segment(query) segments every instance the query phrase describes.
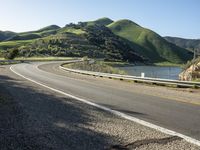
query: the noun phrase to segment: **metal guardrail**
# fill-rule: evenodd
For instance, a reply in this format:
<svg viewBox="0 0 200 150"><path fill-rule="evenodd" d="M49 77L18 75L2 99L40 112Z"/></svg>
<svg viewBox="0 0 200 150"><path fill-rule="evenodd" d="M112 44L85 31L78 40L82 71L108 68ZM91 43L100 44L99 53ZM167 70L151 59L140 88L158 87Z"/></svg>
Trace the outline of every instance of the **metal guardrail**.
<svg viewBox="0 0 200 150"><path fill-rule="evenodd" d="M124 80L129 80L137 82L152 83L152 84L167 85L171 85L179 87L195 87L200 88L200 82L182 81L176 80L172 80L156 78L142 77L126 75L115 74L105 73L89 71L73 69L67 68L62 66L65 64L73 63L83 61L81 60L75 60L73 61L72 61L65 63L61 65L60 66L61 69L71 72L82 74L96 76L110 78Z"/></svg>

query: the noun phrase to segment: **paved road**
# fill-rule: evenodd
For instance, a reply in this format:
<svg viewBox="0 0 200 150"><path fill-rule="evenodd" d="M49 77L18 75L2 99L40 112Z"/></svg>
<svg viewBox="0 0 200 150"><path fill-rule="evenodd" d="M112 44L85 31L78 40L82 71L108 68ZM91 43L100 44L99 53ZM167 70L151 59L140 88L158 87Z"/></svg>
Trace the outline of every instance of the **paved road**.
<svg viewBox="0 0 200 150"><path fill-rule="evenodd" d="M27 63L15 65L12 69L24 76L51 87L59 90L76 96L82 98L89 100L96 103L125 113L160 126L176 131L183 134L194 138L200 140L200 105L194 105L171 100L155 96L141 94L130 89L116 86L121 81L113 81L117 83L114 85L100 79L101 82L96 82L92 79L87 78L83 78L79 79L74 75L61 70L58 67L59 63L53 62L49 64L45 63Z"/></svg>

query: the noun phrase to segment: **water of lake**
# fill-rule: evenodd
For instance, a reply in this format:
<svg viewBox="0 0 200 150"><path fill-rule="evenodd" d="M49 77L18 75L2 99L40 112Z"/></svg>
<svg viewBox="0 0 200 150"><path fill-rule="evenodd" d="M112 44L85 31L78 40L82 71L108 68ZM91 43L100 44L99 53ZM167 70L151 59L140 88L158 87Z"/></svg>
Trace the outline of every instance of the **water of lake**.
<svg viewBox="0 0 200 150"><path fill-rule="evenodd" d="M178 77L179 73L183 70L179 67L171 67L155 66L129 66L125 67L117 67L120 69L125 71L130 75L137 76L141 76L141 73L145 73L145 77L160 78L167 79L171 79L178 80Z"/></svg>

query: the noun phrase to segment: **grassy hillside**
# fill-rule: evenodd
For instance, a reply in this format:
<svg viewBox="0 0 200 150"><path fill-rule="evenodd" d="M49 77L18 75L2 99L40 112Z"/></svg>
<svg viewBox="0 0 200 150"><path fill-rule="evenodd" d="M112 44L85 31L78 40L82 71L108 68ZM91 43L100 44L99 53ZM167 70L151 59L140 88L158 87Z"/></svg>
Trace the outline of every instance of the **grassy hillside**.
<svg viewBox="0 0 200 150"><path fill-rule="evenodd" d="M112 31L104 26L97 25L91 26L80 27L79 25L74 25L74 24L57 30L56 34L51 35L32 40L20 40L14 41L0 42L0 49L4 50L15 47L19 50L19 55L28 57L39 56L60 56L65 57L63 56L74 57L81 57L86 56L96 58L104 58L111 61L128 61L132 62L139 61L143 61L143 58L135 52L134 48L129 45L126 41L120 37L116 36Z"/></svg>
<svg viewBox="0 0 200 150"><path fill-rule="evenodd" d="M85 29L86 33L87 31L86 37L89 42L94 45L100 47L100 50L105 54L105 58L108 60L115 60L128 61L132 62L139 61L141 62L144 61L144 58L136 52L134 48L124 39L120 37L115 35L110 29L104 26L98 25L94 25L96 26L87 26Z"/></svg>
<svg viewBox="0 0 200 150"><path fill-rule="evenodd" d="M166 40L177 45L178 46L186 49L193 50L195 48L200 49L200 39L186 39L175 37L171 37L167 36L169 37L164 37Z"/></svg>
<svg viewBox="0 0 200 150"><path fill-rule="evenodd" d="M120 36L130 41L139 45L144 49L136 51L148 58L153 62L161 62L166 61L174 63L182 63L187 61L187 60L192 58L192 55L188 53L188 51L173 44L168 42L160 36L154 32L148 29L144 28L133 22L129 20L119 20L108 25L108 26L115 34Z"/></svg>
<svg viewBox="0 0 200 150"><path fill-rule="evenodd" d="M16 35L16 33L8 31L0 31L0 42L12 37Z"/></svg>
<svg viewBox="0 0 200 150"><path fill-rule="evenodd" d="M2 51L10 48L17 47L21 46L26 45L33 42L33 40L20 40L18 41L12 41L0 42L0 51Z"/></svg>
<svg viewBox="0 0 200 150"><path fill-rule="evenodd" d="M100 61L97 61L93 63L92 64L87 61L83 61L85 62L80 62L68 64L67 64L63 66L69 68L74 69L85 70L90 71L101 72L115 74L122 74L122 75L126 74L126 72L117 68L112 67L112 66Z"/></svg>
<svg viewBox="0 0 200 150"><path fill-rule="evenodd" d="M33 40L22 40L18 41L12 41L0 42L0 57L3 57L5 52L7 51L7 49L18 47L27 45L33 42Z"/></svg>
<svg viewBox="0 0 200 150"><path fill-rule="evenodd" d="M56 25L51 25L46 27L45 27L41 29L40 29L37 31L35 32L42 32L47 31L60 29L60 27Z"/></svg>
<svg viewBox="0 0 200 150"><path fill-rule="evenodd" d="M62 29L58 30L58 33L72 33L80 35L85 33L85 31L84 31L80 28L77 29L73 27L63 27L65 28L60 28Z"/></svg>
<svg viewBox="0 0 200 150"><path fill-rule="evenodd" d="M87 22L87 25L96 25L94 24L103 25L105 26L110 24L114 21L108 18L104 17L105 18L101 18L94 21L91 21Z"/></svg>
<svg viewBox="0 0 200 150"><path fill-rule="evenodd" d="M40 35L46 33L46 32L55 31L59 29L60 29L60 27L56 25L52 25L45 27L35 31L31 31L19 33L19 35L33 34L39 34Z"/></svg>
<svg viewBox="0 0 200 150"><path fill-rule="evenodd" d="M12 37L6 40L10 41L23 40L27 40L36 39L52 35L56 34L60 28L59 26L55 25L52 25L45 27L41 29L34 31L25 32L19 33Z"/></svg>
<svg viewBox="0 0 200 150"><path fill-rule="evenodd" d="M7 41L11 41L24 40L28 40L35 39L43 37L37 34L33 34L29 33L31 34L16 35L6 40Z"/></svg>
<svg viewBox="0 0 200 150"><path fill-rule="evenodd" d="M36 39L52 35L57 33L57 32L60 28L59 26L55 25L51 25L46 27L45 27L41 29L34 31L24 32L20 33L16 33L8 31L2 32L4 31L0 31L0 42L5 42L1 44L0 45L4 45L2 46L0 46L0 50L4 48L4 47L6 48L8 47L9 49L11 45L15 46L14 45L18 45L19 42L16 42L17 43L15 44L15 42L9 42L9 41L13 41L28 40ZM8 45L5 44L6 40L8 44Z"/></svg>
<svg viewBox="0 0 200 150"><path fill-rule="evenodd" d="M38 30L20 33L8 32L0 32L0 53L10 48L18 48L20 52L20 56L67 56L69 57L76 56L80 57L85 56L103 58L114 61L142 61L146 60L153 63L167 62L174 63L183 63L192 58L192 56L188 51L173 44L167 41L159 35L152 31L148 29L144 28L133 22L129 20L121 20L114 22L108 18L101 18L94 21L84 22L80 22L76 24L71 23L62 28L56 25L51 25Z"/></svg>

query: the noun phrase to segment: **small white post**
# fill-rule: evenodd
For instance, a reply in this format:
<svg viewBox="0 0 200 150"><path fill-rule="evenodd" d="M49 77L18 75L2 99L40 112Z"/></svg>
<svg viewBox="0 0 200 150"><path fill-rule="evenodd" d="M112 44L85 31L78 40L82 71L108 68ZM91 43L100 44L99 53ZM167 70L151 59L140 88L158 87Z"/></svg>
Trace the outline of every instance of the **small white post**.
<svg viewBox="0 0 200 150"><path fill-rule="evenodd" d="M141 75L142 79L143 78L145 77L145 73L142 72Z"/></svg>

